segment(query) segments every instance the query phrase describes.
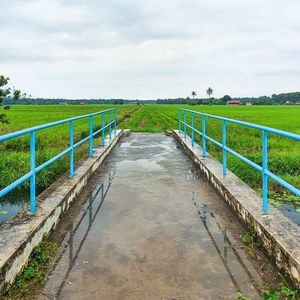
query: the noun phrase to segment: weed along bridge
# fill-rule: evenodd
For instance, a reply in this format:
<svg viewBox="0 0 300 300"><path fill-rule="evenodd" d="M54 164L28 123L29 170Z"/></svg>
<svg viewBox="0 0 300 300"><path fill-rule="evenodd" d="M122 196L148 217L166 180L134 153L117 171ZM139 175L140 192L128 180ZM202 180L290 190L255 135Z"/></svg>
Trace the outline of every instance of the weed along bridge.
<svg viewBox="0 0 300 300"><path fill-rule="evenodd" d="M291 289L300 289L300 227L272 205L268 205L268 180L274 181L299 198L300 190L268 170L268 139L272 134L299 142L299 135L257 125L183 109L178 110L178 128L172 132L154 134L146 133L135 133L117 128L117 113L115 108L104 111L47 124L0 136L0 143L22 136L28 137L29 149L29 172L0 191L0 196L4 197L28 180L30 192L29 204L0 226L0 288L4 298L13 295L21 295L37 272L29 274L29 267L36 268L36 248L42 241L57 245L58 249L49 262L43 286L35 288L35 298L42 299L233 299L261 299L262 292L272 286L277 288L282 278L277 275L279 270ZM242 128L254 128L263 142L261 164L255 163L229 147L227 141L227 132L233 124ZM69 137L64 150L38 165L36 157L39 149L37 135L44 130L64 125L69 127ZM262 197L226 168L227 155L233 155L255 169L262 178ZM60 177L47 189L37 196L36 177L48 166L68 155L69 171ZM221 122L222 138L219 142L206 134L210 118ZM76 138L76 121L85 119L89 122L89 130L85 137ZM214 143L222 153L222 163L216 161L206 150L207 143ZM79 161L75 160L77 148L85 145L88 157Z"/></svg>

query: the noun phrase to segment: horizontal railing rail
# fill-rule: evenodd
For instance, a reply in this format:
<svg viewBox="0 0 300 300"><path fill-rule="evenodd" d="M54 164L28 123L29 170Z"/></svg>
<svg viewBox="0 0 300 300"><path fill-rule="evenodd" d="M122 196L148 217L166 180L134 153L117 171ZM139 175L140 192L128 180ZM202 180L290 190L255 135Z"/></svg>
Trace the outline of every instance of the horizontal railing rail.
<svg viewBox="0 0 300 300"><path fill-rule="evenodd" d="M107 129L110 140L112 137L112 131L114 132L114 136L116 136L116 121L117 123L116 108L110 109L58 121L29 128L14 132L0 136L0 143L29 134L30 159L30 171L1 190L0 191L0 198L2 197L19 186L25 181L29 179L30 181L30 213L35 215L36 209L36 183L35 185L36 174L65 155L69 153L69 171L70 177L74 177L74 149L86 142L89 141L89 157L93 157L93 140L96 135L101 134L101 143L104 147L105 141L105 130ZM53 127L69 123L69 147L47 161L36 167L36 132L45 129ZM74 144L74 121L80 120L83 119L89 119L89 135ZM99 130L94 131L93 124L93 117L98 115L101 115L101 126ZM108 120L106 121L106 116Z"/></svg>
<svg viewBox="0 0 300 300"><path fill-rule="evenodd" d="M206 157L207 153L206 148L206 142L210 141L222 149L222 163L223 175L226 176L227 166L227 152L238 158L258 171L262 173L262 211L267 214L268 210L268 179L270 178L300 198L300 190L273 173L268 168L268 135L269 133L294 140L298 142L300 141L300 135L268 127L218 116L185 109L178 109L178 130L181 134L181 125L183 125L183 135L186 140L187 128L191 129L191 143L194 148L195 141L194 137L195 133L199 134L202 138L202 156ZM227 135L227 123L239 125L259 130L262 134L262 166L259 165L233 150L226 145ZM221 121L222 131L222 141L219 142L206 134L206 119L209 118ZM195 128L194 124L195 122L195 116L201 116L201 131ZM190 123L187 122L187 113L190 117ZM182 118L182 113L183 115L183 121Z"/></svg>

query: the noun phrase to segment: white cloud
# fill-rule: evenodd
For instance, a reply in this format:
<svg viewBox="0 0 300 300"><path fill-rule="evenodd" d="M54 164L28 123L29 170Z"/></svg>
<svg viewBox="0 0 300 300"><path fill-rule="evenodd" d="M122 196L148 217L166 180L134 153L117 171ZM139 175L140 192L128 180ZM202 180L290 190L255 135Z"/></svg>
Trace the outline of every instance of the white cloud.
<svg viewBox="0 0 300 300"><path fill-rule="evenodd" d="M216 96L227 94L242 96L269 94L299 89L300 73L300 23L298 19L300 11L300 2L295 0L282 1L278 0L253 1L225 0L208 1L202 0L175 0L169 1L147 0L82 1L78 0L13 0L1 2L2 17L0 21L0 73L10 76L15 85L35 96L47 97L90 98L120 97L125 98L150 98L187 96L191 90L197 90L200 96L205 96L205 90L209 85L214 88Z"/></svg>

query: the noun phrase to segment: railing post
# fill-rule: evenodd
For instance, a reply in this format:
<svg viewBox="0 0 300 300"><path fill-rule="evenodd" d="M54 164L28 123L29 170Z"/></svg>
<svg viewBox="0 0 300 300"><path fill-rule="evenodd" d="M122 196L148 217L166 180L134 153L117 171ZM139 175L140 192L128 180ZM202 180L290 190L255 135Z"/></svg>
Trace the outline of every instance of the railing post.
<svg viewBox="0 0 300 300"><path fill-rule="evenodd" d="M74 173L74 146L73 148L74 142L74 129L73 122L71 119L70 124L70 152L69 156L70 164L70 177L73 177Z"/></svg>
<svg viewBox="0 0 300 300"><path fill-rule="evenodd" d="M35 201L36 196L35 181L35 151L36 153L35 144L35 132L33 131L31 132L30 133L30 169L31 173L30 180L30 212L33 216L35 214L36 210L36 205Z"/></svg>
<svg viewBox="0 0 300 300"><path fill-rule="evenodd" d="M181 118L180 120L181 116L181 111L182 110L178 109L178 130L180 134L181 130Z"/></svg>
<svg viewBox="0 0 300 300"><path fill-rule="evenodd" d="M202 114L201 118L202 124L202 156L205 157L206 157L206 128L205 119L205 115Z"/></svg>
<svg viewBox="0 0 300 300"><path fill-rule="evenodd" d="M186 110L184 110L184 139L186 139Z"/></svg>
<svg viewBox="0 0 300 300"><path fill-rule="evenodd" d="M109 130L109 138L111 141L111 127L112 129L111 124L111 111L109 111L108 114Z"/></svg>
<svg viewBox="0 0 300 300"><path fill-rule="evenodd" d="M116 125L117 117L116 108L114 111L114 136L116 136Z"/></svg>
<svg viewBox="0 0 300 300"><path fill-rule="evenodd" d="M222 160L223 164L223 175L226 175L227 167L227 163L226 158L227 160L226 153L227 155L226 148L226 122L224 119L222 122L222 150L223 162Z"/></svg>
<svg viewBox="0 0 300 300"><path fill-rule="evenodd" d="M194 113L191 113L191 142L193 148L194 146Z"/></svg>
<svg viewBox="0 0 300 300"><path fill-rule="evenodd" d="M103 147L105 143L105 128L104 130L105 124L105 116L103 112L101 115L102 129L102 143Z"/></svg>
<svg viewBox="0 0 300 300"><path fill-rule="evenodd" d="M268 211L268 176L265 172L267 171L268 167L268 156L267 137L267 133L264 129L262 132L262 209L263 213L267 213Z"/></svg>
<svg viewBox="0 0 300 300"><path fill-rule="evenodd" d="M93 155L93 118L94 117L90 116L89 124L90 132L89 147L89 157L92 157Z"/></svg>

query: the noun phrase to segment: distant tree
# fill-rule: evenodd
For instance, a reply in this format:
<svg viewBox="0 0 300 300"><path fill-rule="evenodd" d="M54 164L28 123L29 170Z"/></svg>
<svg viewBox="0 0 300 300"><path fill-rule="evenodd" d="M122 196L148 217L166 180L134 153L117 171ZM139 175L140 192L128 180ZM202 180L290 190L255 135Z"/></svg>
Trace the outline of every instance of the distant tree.
<svg viewBox="0 0 300 300"><path fill-rule="evenodd" d="M276 104L284 104L288 102L289 103L295 103L300 102L300 92L292 92L290 93L282 93L277 95L275 94L272 95L272 101Z"/></svg>
<svg viewBox="0 0 300 300"><path fill-rule="evenodd" d="M213 98L213 96L210 100L210 104L215 105L224 105L223 98L217 99L218 98Z"/></svg>
<svg viewBox="0 0 300 300"><path fill-rule="evenodd" d="M120 104L124 104L124 100L122 99L117 99L113 101L113 104L120 105Z"/></svg>
<svg viewBox="0 0 300 300"><path fill-rule="evenodd" d="M232 98L228 95L224 95L222 99L224 103L225 102L232 100Z"/></svg>
<svg viewBox="0 0 300 300"><path fill-rule="evenodd" d="M228 95L225 95L220 99L220 103L218 104L226 104L228 100L229 101L233 99Z"/></svg>
<svg viewBox="0 0 300 300"><path fill-rule="evenodd" d="M209 98L211 98L211 96L213 93L213 89L210 87L209 87L206 92Z"/></svg>
<svg viewBox="0 0 300 300"><path fill-rule="evenodd" d="M10 105L6 105L2 108L4 108L4 110L9 110L10 109Z"/></svg>
<svg viewBox="0 0 300 300"><path fill-rule="evenodd" d="M197 93L194 91L193 90L191 94L193 98L194 100L196 95L197 97Z"/></svg>
<svg viewBox="0 0 300 300"><path fill-rule="evenodd" d="M19 90L14 89L16 88L11 89L8 85L10 79L9 78L2 75L0 75L0 106L4 100L4 99L9 98L14 100L15 101L19 100L21 96L21 91ZM9 121L6 116L6 114L0 114L0 123L7 124L9 123Z"/></svg>

